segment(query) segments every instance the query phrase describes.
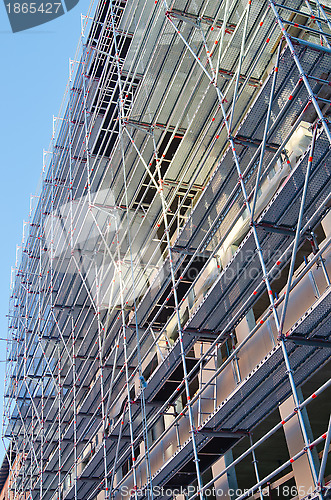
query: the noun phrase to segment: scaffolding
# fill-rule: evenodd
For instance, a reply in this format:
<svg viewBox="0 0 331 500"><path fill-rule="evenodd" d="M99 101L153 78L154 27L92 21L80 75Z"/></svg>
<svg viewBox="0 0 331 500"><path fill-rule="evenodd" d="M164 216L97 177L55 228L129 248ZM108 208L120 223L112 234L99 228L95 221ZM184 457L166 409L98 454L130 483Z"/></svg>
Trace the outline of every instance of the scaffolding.
<svg viewBox="0 0 331 500"><path fill-rule="evenodd" d="M321 5L319 0L173 0L105 0L83 17L81 37L75 58L69 62L69 79L59 117L55 119L49 151L45 152L40 193L33 199L13 272L10 301L3 426L10 489L9 498L17 500L96 500L128 498L221 498L327 498L331 473L328 457L330 442L330 350L331 194L330 157L331 135L331 3Z"/></svg>

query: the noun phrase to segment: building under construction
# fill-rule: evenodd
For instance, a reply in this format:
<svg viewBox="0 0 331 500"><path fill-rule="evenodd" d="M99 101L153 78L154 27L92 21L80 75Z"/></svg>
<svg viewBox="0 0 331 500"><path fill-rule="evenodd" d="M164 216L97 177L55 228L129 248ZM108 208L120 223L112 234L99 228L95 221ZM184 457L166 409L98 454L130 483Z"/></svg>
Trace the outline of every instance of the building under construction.
<svg viewBox="0 0 331 500"><path fill-rule="evenodd" d="M60 117L55 120L50 149L45 153L40 193L34 198L13 274L9 316L3 432L7 453L1 477L9 470L7 498L12 500L197 499L321 499L330 498L331 465L328 455L330 446L331 368L330 357L331 197L331 2L322 6L318 0L167 0L102 0L82 21L81 40L70 73Z"/></svg>

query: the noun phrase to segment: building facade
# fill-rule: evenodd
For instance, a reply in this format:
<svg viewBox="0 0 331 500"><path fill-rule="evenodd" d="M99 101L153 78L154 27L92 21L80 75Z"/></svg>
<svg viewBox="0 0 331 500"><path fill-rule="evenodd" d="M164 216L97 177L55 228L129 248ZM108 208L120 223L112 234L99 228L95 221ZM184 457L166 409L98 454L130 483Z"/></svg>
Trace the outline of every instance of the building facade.
<svg viewBox="0 0 331 500"><path fill-rule="evenodd" d="M331 4L321 5L319 0L172 0L102 0L84 20L79 51L71 63L62 116L57 120L49 151L45 156L40 195L34 201L14 272L10 305L3 434L9 454L9 498L42 500L96 500L128 498L273 499L328 498L331 466L328 456L330 441L330 351L331 203L330 120Z"/></svg>

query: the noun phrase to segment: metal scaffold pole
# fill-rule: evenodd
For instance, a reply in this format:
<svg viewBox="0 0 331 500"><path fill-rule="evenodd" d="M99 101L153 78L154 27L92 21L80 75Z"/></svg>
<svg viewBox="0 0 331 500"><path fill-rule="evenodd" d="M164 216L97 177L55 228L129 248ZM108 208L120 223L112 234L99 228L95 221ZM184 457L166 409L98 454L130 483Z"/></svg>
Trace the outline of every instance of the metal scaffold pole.
<svg viewBox="0 0 331 500"><path fill-rule="evenodd" d="M183 346L183 334L180 314L176 280L173 263L173 258L169 234L169 230L167 216L168 208L164 198L163 187L164 181L161 174L158 155L154 135L152 137L153 141L154 157L158 179L159 187L158 191L161 199L162 207L162 215L164 223L164 229L166 236L167 247L172 284L172 289L175 305L175 310L178 328L178 332L181 350L181 360L183 369L185 392L187 400L187 404L190 426L190 431L191 435L194 459L196 471L199 497L203 500L204 496L202 489L203 485L200 470L198 452L195 435L197 431L194 419L193 409L191 405L191 395L187 376L188 374L186 362L185 353Z"/></svg>
<svg viewBox="0 0 331 500"><path fill-rule="evenodd" d="M118 74L120 91L119 106L119 133L120 137L122 158L124 187L125 193L126 217L128 238L130 257L130 265L132 286L133 302L137 348L138 368L141 406L143 426L145 453L145 459L147 483L147 497L153 499L153 488L151 474L148 431L146 409L146 405L144 392L144 388L145 381L143 376L140 346L139 330L137 316L136 312L137 308L134 269L134 264L131 245L129 208L126 177L125 160L123 138L123 122L124 116L122 103L123 97L121 86L119 66L118 69ZM116 35L114 32L114 40L116 40Z"/></svg>

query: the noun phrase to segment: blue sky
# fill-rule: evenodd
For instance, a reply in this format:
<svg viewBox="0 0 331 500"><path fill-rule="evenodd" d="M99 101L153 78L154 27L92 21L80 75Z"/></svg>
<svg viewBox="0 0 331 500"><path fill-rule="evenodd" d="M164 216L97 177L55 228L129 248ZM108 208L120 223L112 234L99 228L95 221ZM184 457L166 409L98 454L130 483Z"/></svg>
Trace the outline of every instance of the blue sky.
<svg viewBox="0 0 331 500"><path fill-rule="evenodd" d="M3 220L0 253L1 278L0 283L0 338L7 337L7 318L11 267L15 264L16 245L21 242L23 220L27 220L30 203L30 195L36 192L42 167L43 149L47 150L51 138L53 114L57 117L68 77L69 58L74 57L81 30L81 13L86 15L91 0L81 0L76 7L61 17L38 27L12 34L5 8L2 2L0 8L1 106L0 117L0 150L2 195L0 201ZM2 421L4 363L0 361L0 411ZM5 360L6 342L0 341L0 360ZM0 466L5 451L0 443Z"/></svg>

